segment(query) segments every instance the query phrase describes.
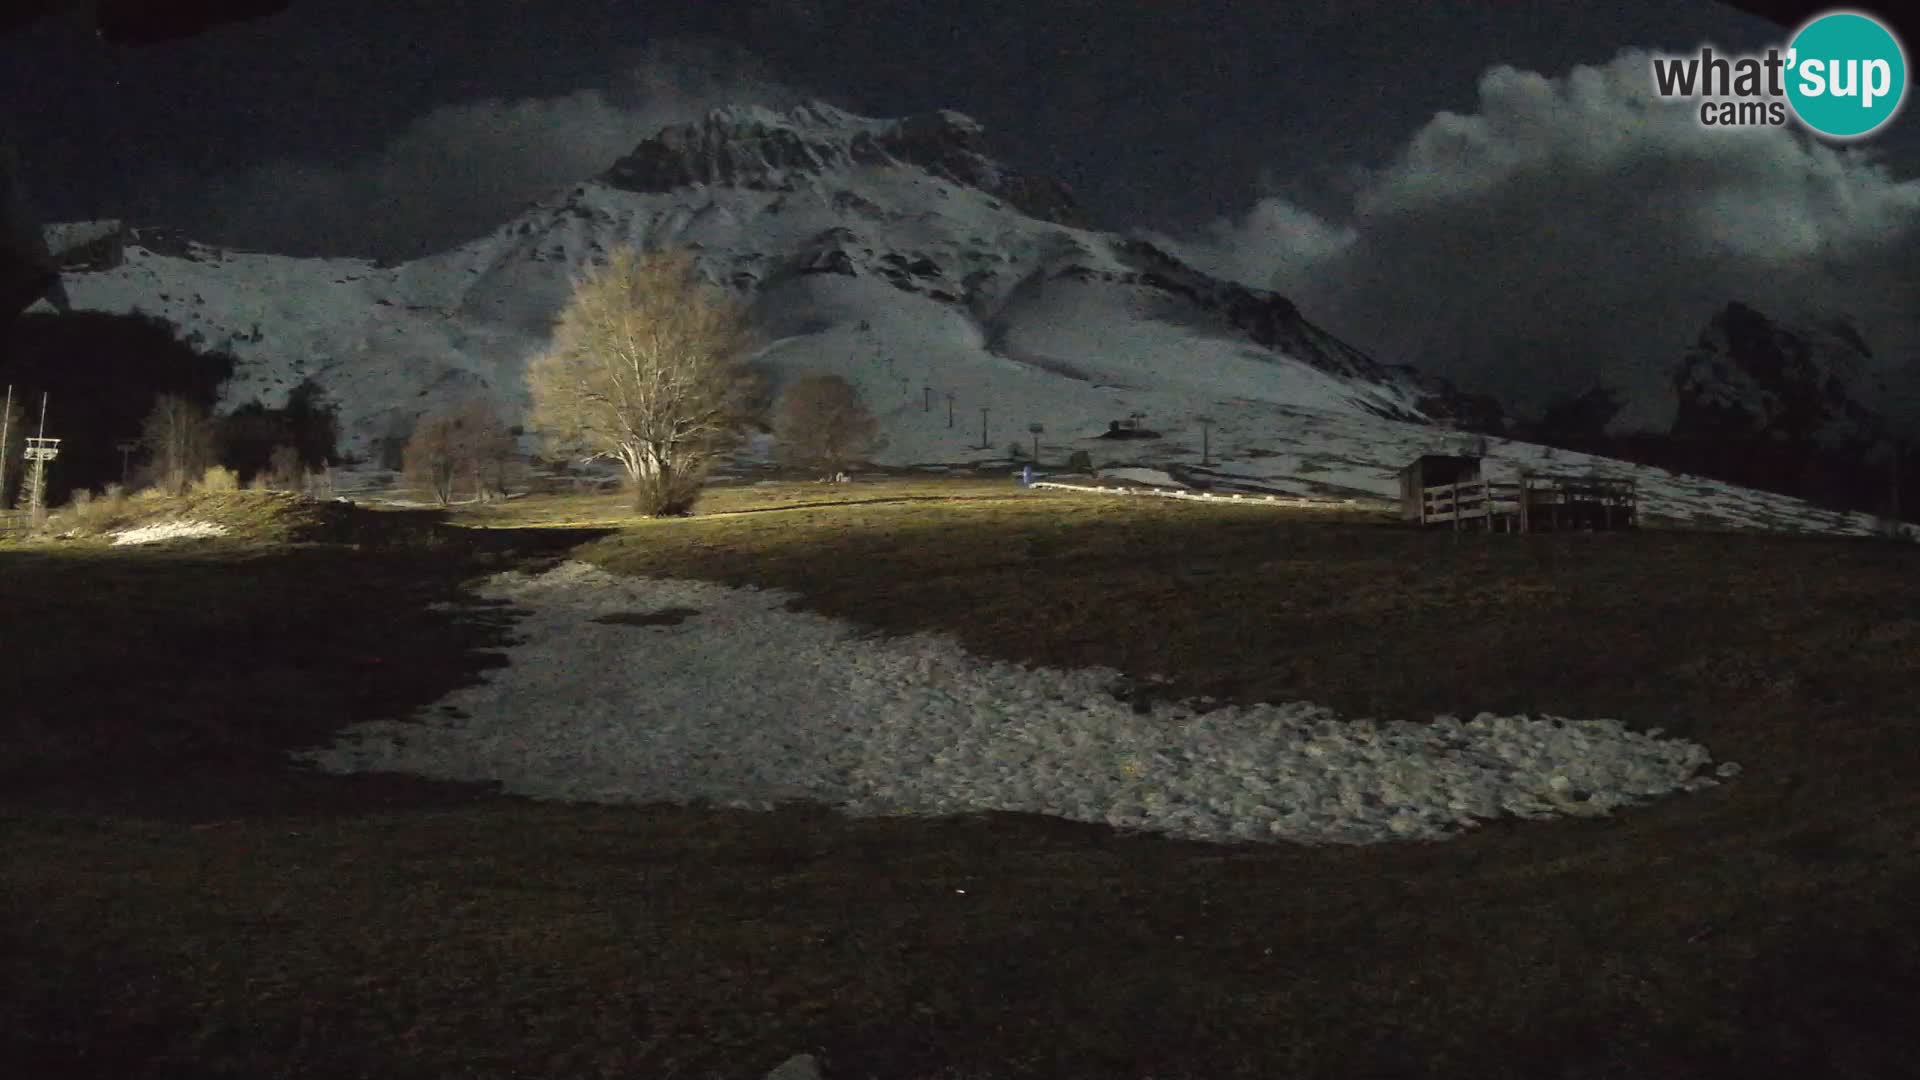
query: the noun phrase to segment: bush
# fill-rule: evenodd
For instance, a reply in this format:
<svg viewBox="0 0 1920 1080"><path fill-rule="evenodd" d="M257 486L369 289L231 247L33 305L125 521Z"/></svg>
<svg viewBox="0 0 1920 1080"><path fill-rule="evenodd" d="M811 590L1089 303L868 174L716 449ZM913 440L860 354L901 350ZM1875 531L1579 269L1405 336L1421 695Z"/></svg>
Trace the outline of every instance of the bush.
<svg viewBox="0 0 1920 1080"><path fill-rule="evenodd" d="M206 493L215 493L236 492L240 490L238 475L233 470L217 465L206 467L195 489Z"/></svg>
<svg viewBox="0 0 1920 1080"><path fill-rule="evenodd" d="M705 469L703 465L697 468L689 467L667 472L648 473L633 481L636 505L644 512L657 517L684 516L690 513L700 494L705 480Z"/></svg>
<svg viewBox="0 0 1920 1080"><path fill-rule="evenodd" d="M110 485L104 494L97 495L89 489L78 489L72 493L66 506L49 518L49 524L56 532L70 531L83 535L95 535L111 530L128 516L128 500L119 485Z"/></svg>
<svg viewBox="0 0 1920 1080"><path fill-rule="evenodd" d="M484 501L492 491L505 494L506 478L517 449L509 429L486 401L474 399L420 417L403 453L403 472L409 480L428 489L442 507L450 503L457 479L470 478L476 498Z"/></svg>

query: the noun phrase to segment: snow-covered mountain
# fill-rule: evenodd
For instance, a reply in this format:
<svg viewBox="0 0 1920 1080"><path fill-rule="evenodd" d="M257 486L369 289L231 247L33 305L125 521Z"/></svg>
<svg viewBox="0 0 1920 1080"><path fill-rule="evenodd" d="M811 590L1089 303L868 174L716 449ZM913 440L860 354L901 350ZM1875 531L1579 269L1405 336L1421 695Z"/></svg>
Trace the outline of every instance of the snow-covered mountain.
<svg viewBox="0 0 1920 1080"><path fill-rule="evenodd" d="M75 309L157 314L199 345L233 353L239 362L226 402L277 405L300 380L312 378L340 403L345 450L363 455L381 440L403 437L423 410L480 392L515 410L524 404L523 368L543 347L575 276L620 244L693 249L711 278L749 294L766 343L755 361L778 380L807 370L843 375L860 387L884 425L888 464L964 464L1005 458L1038 424L1043 458L1085 448L1098 460L1192 467L1223 487L1386 495L1406 458L1436 444L1435 418L1487 429L1499 410L1409 369L1382 365L1310 323L1285 297L1210 277L1148 243L1085 228L1066 186L1002 168L986 154L980 125L953 111L878 121L817 104L789 111L719 108L700 123L663 129L599 176L557 193L485 237L438 255L394 266L358 259L295 258L212 248L163 230L65 227L48 233L68 255L64 286ZM1163 439L1101 441L1113 421L1139 413ZM1530 461L1537 450L1496 440L1494 454ZM1202 462L1202 417L1214 458Z"/></svg>
<svg viewBox="0 0 1920 1080"><path fill-rule="evenodd" d="M302 378L314 377L340 400L350 448L405 432L422 408L479 389L514 400L523 363L541 348L575 274L618 244L693 247L714 279L750 292L770 343L761 359L775 373L818 368L852 377L883 412L954 394L957 408L995 412L1008 439L1034 422L1060 429L1105 429L1108 419L1141 410L1159 416L1238 399L1417 420L1445 408L1445 387L1379 365L1310 324L1284 298L1215 280L1142 243L1084 229L1066 187L1002 169L983 153L980 127L957 112L877 121L815 104L782 114L759 108L716 109L703 123L665 129L595 179L558 194L487 236L447 253L394 267L350 259L300 259L216 249L152 230L131 230L121 239L122 262L105 270L92 260L66 274L76 308L156 313L207 347L232 350L243 363L227 398L271 403ZM935 461L964 456L967 426L952 435L940 431L894 443L899 453ZM99 252L100 231L68 226L48 230L62 241L83 236Z"/></svg>
<svg viewBox="0 0 1920 1080"><path fill-rule="evenodd" d="M1795 324L1778 322L1737 301L1718 312L1680 363L1674 379L1680 405L1672 431L1675 437L1734 441L1763 440L1772 444L1849 457L1865 457L1884 436L1885 421L1864 402L1883 399L1886 391L1873 376L1871 350L1855 329L1843 320L1807 321Z"/></svg>
<svg viewBox="0 0 1920 1080"><path fill-rule="evenodd" d="M1890 506L1889 484L1898 473L1891 464L1899 433L1880 408L1891 399L1884 373L1866 342L1848 320L1814 315L1779 321L1741 302L1732 302L1713 315L1692 346L1672 363L1660 408L1672 419L1652 426L1634 420L1655 411L1644 394L1601 384L1548 408L1540 421L1521 424L1515 434L1559 446L1645 461L1836 504L1870 507Z"/></svg>
<svg viewBox="0 0 1920 1080"><path fill-rule="evenodd" d="M1846 319L1811 317L1780 321L1736 300L1714 314L1692 345L1670 368L1658 403L1644 401L1620 386L1597 385L1548 407L1533 429L1579 442L1592 442L1608 436L1670 437L1685 440L1764 444L1776 448L1856 456L1870 451L1884 436L1888 425L1875 406L1889 398L1867 342ZM1654 427L1633 420L1657 411L1671 419Z"/></svg>

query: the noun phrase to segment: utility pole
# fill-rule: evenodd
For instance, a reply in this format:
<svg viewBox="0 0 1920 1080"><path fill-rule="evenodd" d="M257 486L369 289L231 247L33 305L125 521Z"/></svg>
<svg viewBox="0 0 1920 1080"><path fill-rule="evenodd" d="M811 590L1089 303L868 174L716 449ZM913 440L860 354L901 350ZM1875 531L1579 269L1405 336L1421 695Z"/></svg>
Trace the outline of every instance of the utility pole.
<svg viewBox="0 0 1920 1080"><path fill-rule="evenodd" d="M930 412L931 404L931 386L923 386L923 412Z"/></svg>
<svg viewBox="0 0 1920 1080"><path fill-rule="evenodd" d="M30 482L31 486L29 502L30 519L36 528L44 525L46 516L45 499L45 465L57 456L59 439L48 440L44 435L49 395L43 391L43 405L39 428L41 434L27 440L26 459L32 463Z"/></svg>
<svg viewBox="0 0 1920 1080"><path fill-rule="evenodd" d="M11 416L12 387L9 383L6 392L5 405L0 407L0 510L5 510L8 505L5 497L7 470L6 465L9 432L8 428Z"/></svg>
<svg viewBox="0 0 1920 1080"><path fill-rule="evenodd" d="M956 396L954 392L949 391L945 395L948 406L948 421L947 425L951 430L955 425L955 412L954 414Z"/></svg>
<svg viewBox="0 0 1920 1080"><path fill-rule="evenodd" d="M1210 416L1201 416L1196 418L1202 429L1203 443L1203 450L1202 465L1210 465L1210 428L1214 421Z"/></svg>
<svg viewBox="0 0 1920 1080"><path fill-rule="evenodd" d="M1904 530L1901 515L1901 480L1900 476L1901 460L1905 448L1902 441L1896 439L1890 467L1890 516L1894 533L1898 537Z"/></svg>
<svg viewBox="0 0 1920 1080"><path fill-rule="evenodd" d="M1039 456L1039 436L1044 430L1043 424L1033 423L1028 426L1028 430L1033 438L1033 451L1032 458L1035 464L1038 464Z"/></svg>
<svg viewBox="0 0 1920 1080"><path fill-rule="evenodd" d="M141 444L136 440L122 440L116 443L116 449L121 453L123 462L122 475L122 485L127 482L129 467L129 454L138 449Z"/></svg>
<svg viewBox="0 0 1920 1080"><path fill-rule="evenodd" d="M989 407L981 407L980 410L982 428L981 426L982 435L980 449L985 450L989 448L990 444L988 440L988 419Z"/></svg>

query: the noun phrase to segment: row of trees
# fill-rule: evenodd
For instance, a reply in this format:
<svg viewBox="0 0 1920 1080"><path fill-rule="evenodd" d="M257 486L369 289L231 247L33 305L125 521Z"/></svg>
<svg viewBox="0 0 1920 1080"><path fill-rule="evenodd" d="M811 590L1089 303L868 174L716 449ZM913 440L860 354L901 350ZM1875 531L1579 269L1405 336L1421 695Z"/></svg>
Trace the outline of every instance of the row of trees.
<svg viewBox="0 0 1920 1080"><path fill-rule="evenodd" d="M158 397L142 424L139 438L127 449L141 451L144 460L133 487L156 487L173 494L185 493L213 469L232 465L251 478L253 486L296 491L310 485L307 478L328 468L332 447L332 412L326 409L321 440L302 447L298 433L310 430L296 423L291 430L282 422L287 410L265 410L255 405L218 418L198 402L182 395L164 394Z"/></svg>
<svg viewBox="0 0 1920 1080"><path fill-rule="evenodd" d="M644 254L626 248L579 280L557 323L551 347L531 364L528 379L533 404L528 423L558 455L619 461L631 484L637 510L655 516L689 511L715 459L738 444L750 429L772 430L784 463L834 472L880 445L877 422L851 383L830 374L802 377L785 387L776 404L767 397L767 382L744 362L755 341L745 306L738 298L699 279L692 256L683 252ZM128 451L142 450L140 476L121 476L132 484L183 494L214 467L230 467L256 484L298 489L310 470L323 469L333 456L337 429L334 411L314 385L302 384L281 410L248 405L216 418L197 395L164 391L155 399ZM403 470L444 505L457 486L469 486L482 498L505 491L520 432L483 401L473 399L421 416L401 453Z"/></svg>

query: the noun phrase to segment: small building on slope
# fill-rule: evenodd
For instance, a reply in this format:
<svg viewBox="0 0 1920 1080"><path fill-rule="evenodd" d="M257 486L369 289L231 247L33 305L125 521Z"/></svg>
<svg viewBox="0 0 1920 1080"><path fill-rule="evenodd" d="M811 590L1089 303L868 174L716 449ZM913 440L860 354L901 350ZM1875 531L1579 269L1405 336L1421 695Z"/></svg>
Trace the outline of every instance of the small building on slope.
<svg viewBox="0 0 1920 1080"><path fill-rule="evenodd" d="M1592 531L1630 529L1638 527L1637 491L1634 480L1517 471L1505 479L1489 476L1485 459L1476 455L1426 454L1415 459L1399 471L1401 519L1427 526L1510 532Z"/></svg>

